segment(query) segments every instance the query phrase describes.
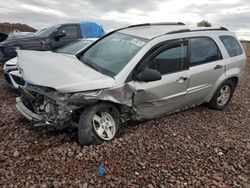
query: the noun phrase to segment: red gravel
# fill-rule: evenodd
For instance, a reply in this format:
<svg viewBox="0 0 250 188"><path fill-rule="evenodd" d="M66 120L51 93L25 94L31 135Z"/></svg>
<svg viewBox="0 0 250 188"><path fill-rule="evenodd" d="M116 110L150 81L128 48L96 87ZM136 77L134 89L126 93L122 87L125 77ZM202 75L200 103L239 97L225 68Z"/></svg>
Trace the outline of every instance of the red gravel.
<svg viewBox="0 0 250 188"><path fill-rule="evenodd" d="M34 129L17 111L15 107L15 99L17 95L3 86L3 76L0 72L0 175L0 187L246 187L250 188L250 59L246 67L245 77L238 87L230 105L224 111L214 111L201 106L151 121L140 123L129 123L122 127L121 134L111 142L96 146L86 146L81 148L76 142L77 138L76 130L70 129L58 132L48 132L44 129ZM105 163L107 175L101 178L98 174L98 167L101 162Z"/></svg>

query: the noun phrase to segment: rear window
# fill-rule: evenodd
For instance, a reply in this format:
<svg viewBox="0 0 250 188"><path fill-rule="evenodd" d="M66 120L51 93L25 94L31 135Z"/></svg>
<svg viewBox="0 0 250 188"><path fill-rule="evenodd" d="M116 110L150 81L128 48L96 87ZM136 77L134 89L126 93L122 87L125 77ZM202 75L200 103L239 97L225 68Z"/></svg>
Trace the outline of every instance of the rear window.
<svg viewBox="0 0 250 188"><path fill-rule="evenodd" d="M234 37L230 36L221 36L219 37L222 42L227 50L227 51L231 58L232 57L237 56L242 54L243 52L243 51L239 43Z"/></svg>

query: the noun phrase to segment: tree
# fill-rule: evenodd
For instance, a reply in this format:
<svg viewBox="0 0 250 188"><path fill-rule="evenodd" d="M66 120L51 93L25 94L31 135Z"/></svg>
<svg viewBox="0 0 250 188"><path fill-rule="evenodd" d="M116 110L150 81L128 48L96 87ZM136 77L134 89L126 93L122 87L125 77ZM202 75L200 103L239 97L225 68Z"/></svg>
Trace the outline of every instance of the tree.
<svg viewBox="0 0 250 188"><path fill-rule="evenodd" d="M198 22L197 25L199 27L211 27L212 25L212 24L205 20Z"/></svg>

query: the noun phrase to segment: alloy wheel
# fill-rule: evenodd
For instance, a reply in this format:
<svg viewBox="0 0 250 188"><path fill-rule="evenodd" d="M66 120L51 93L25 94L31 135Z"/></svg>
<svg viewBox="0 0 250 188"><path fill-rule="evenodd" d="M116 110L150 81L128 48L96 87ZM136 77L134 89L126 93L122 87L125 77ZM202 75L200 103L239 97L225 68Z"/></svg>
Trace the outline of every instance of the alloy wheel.
<svg viewBox="0 0 250 188"><path fill-rule="evenodd" d="M231 91L230 87L228 85L224 85L220 90L217 97L217 104L220 106L224 106L228 101L230 97Z"/></svg>
<svg viewBox="0 0 250 188"><path fill-rule="evenodd" d="M113 139L116 133L116 127L114 119L110 113L108 112L97 112L93 117L93 121L92 119L94 129L98 136L104 140L108 141L109 140Z"/></svg>

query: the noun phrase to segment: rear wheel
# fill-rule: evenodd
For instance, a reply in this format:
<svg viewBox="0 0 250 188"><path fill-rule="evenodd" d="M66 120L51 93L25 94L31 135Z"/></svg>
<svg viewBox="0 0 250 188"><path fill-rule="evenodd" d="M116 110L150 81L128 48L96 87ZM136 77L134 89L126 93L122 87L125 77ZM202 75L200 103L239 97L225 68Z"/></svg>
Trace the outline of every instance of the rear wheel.
<svg viewBox="0 0 250 188"><path fill-rule="evenodd" d="M236 86L234 82L231 80L226 80L225 82L220 85L220 86L216 91L210 102L208 104L209 107L217 110L221 110L225 108L229 103L230 102L234 92Z"/></svg>
<svg viewBox="0 0 250 188"><path fill-rule="evenodd" d="M120 120L120 114L118 110L114 105L106 103L99 103L89 108L82 113L79 121L78 128L78 138L80 145L93 144L100 144L104 141L108 141L112 140L115 136L119 128Z"/></svg>

